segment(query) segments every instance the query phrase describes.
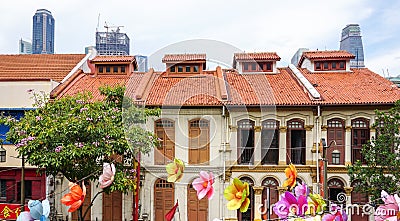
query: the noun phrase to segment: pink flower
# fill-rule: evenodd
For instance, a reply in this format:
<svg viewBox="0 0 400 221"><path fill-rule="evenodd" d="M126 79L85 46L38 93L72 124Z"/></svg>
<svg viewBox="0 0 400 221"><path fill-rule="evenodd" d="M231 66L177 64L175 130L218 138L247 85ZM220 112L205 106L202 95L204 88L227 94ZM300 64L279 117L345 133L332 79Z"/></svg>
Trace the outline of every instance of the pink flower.
<svg viewBox="0 0 400 221"><path fill-rule="evenodd" d="M393 220L397 220L397 214L399 213L400 209L399 207L400 203L400 199L398 195L397 194L393 195L388 195L387 191L382 190L381 193L382 200L383 200L385 204L378 207L376 211L375 212L374 217L376 221Z"/></svg>
<svg viewBox="0 0 400 221"><path fill-rule="evenodd" d="M192 183L193 187L197 192L198 199L200 200L205 197L204 196L208 195L207 196L209 200L213 197L214 193L214 189L212 185L213 185L214 181L214 177L212 172L208 173L204 171L201 171L200 173L200 177L195 179Z"/></svg>
<svg viewBox="0 0 400 221"><path fill-rule="evenodd" d="M105 188L111 185L114 180L114 176L116 171L115 168L114 164L104 163L103 166L103 173L104 174L100 175L99 180L100 186L101 188Z"/></svg>

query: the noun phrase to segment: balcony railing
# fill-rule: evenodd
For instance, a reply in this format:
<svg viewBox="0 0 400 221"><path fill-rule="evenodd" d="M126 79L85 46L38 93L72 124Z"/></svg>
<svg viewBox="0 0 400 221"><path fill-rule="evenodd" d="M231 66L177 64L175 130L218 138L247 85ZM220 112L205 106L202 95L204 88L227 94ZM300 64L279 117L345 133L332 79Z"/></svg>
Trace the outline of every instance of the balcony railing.
<svg viewBox="0 0 400 221"><path fill-rule="evenodd" d="M293 164L299 164L304 165L306 164L305 157L305 151L306 147L294 147L289 149L290 153L290 159Z"/></svg>
<svg viewBox="0 0 400 221"><path fill-rule="evenodd" d="M254 155L254 147L239 147L238 146L240 155L238 160L239 160L238 164L252 164L254 163L253 159L254 161L253 153Z"/></svg>
<svg viewBox="0 0 400 221"><path fill-rule="evenodd" d="M277 148L263 148L262 151L262 157L263 155L262 162L260 162L264 165L265 164L270 164L277 165L279 160L279 149Z"/></svg>

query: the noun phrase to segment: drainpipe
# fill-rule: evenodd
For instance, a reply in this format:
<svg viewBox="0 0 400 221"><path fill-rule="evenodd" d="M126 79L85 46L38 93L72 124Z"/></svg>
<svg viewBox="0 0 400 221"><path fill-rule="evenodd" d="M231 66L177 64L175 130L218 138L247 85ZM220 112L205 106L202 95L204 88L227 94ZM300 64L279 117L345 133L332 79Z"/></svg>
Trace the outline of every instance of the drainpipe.
<svg viewBox="0 0 400 221"><path fill-rule="evenodd" d="M223 104L222 111L222 135L223 153L222 157L223 161L223 169L222 186L222 190L226 189L225 188L225 180L226 172L225 174L226 166L226 146L228 130L227 129L227 121L225 107ZM224 197L221 196L224 194L220 194L220 199L221 197L220 204L220 208L222 220L225 220L224 207L224 201L223 203Z"/></svg>
<svg viewBox="0 0 400 221"><path fill-rule="evenodd" d="M321 115L321 112L319 104L317 107L316 130L316 160L317 158L316 165L316 171L317 189L317 193L320 194L320 180L319 173L320 175L319 166L319 139L320 141L319 132L320 127L319 124L319 119Z"/></svg>
<svg viewBox="0 0 400 221"><path fill-rule="evenodd" d="M21 203L21 211L23 212L25 209L25 162L24 155L22 155L22 159L21 176L21 197L20 195Z"/></svg>

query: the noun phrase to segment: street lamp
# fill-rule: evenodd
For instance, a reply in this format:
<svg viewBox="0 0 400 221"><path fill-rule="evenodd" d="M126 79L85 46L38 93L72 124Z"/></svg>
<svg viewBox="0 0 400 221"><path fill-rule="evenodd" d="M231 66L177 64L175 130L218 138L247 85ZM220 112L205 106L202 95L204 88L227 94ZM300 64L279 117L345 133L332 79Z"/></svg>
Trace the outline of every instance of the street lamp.
<svg viewBox="0 0 400 221"><path fill-rule="evenodd" d="M334 140L331 141L327 147L325 138L321 138L321 142L323 150L322 151L323 172L323 192L325 200L327 200L328 196L327 179L327 167L328 161L326 157L326 151L333 143L336 147L336 141Z"/></svg>

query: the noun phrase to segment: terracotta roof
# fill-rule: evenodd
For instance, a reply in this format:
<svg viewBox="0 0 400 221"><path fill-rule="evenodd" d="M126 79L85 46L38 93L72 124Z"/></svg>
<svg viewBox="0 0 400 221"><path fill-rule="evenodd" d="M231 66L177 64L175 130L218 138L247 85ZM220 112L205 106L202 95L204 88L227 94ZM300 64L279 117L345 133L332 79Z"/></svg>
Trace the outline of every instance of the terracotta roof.
<svg viewBox="0 0 400 221"><path fill-rule="evenodd" d="M131 63L135 61L135 57L133 56L96 56L92 61L93 63L100 62L127 62Z"/></svg>
<svg viewBox="0 0 400 221"><path fill-rule="evenodd" d="M91 92L95 101L102 98L98 89L101 86L107 85L110 86L115 86L120 85L125 86L128 82L135 88L137 87L141 77L144 76L141 74L133 73L129 75L99 75L97 76L93 75L89 75L81 72L76 74L76 76L70 81L61 84L53 90L51 97L53 98L58 97L71 96L78 93Z"/></svg>
<svg viewBox="0 0 400 221"><path fill-rule="evenodd" d="M121 84L126 86L128 94L137 101L141 101L150 106L206 106L239 105L255 106L259 105L294 106L329 105L348 105L391 104L400 99L400 90L391 82L366 68L354 69L350 72L311 73L307 69L299 68L300 72L305 76L321 95L321 100L312 100L306 90L295 77L289 68L279 68L279 74L240 74L233 70L224 70L221 76L215 71L206 71L201 75L194 77L165 77L165 73L134 73L128 75L88 75L78 71L66 82L60 85L54 90L59 97L70 95L85 91L91 91L95 99L101 98L97 88L102 85L114 85ZM222 94L226 94L228 99L222 99ZM226 87L226 91L220 89L224 86ZM144 87L145 81L149 82ZM225 82L221 83L222 78Z"/></svg>
<svg viewBox="0 0 400 221"><path fill-rule="evenodd" d="M155 106L160 106L164 105L171 106L213 106L222 104L220 100L221 99L217 93L216 80L215 72L214 74L208 74L200 75L197 77L181 78L163 77L163 75L158 74L158 75L154 82L146 99L146 105Z"/></svg>
<svg viewBox="0 0 400 221"><path fill-rule="evenodd" d="M325 73L323 72L312 73L305 69L299 68L305 77L309 80L311 84L318 85L314 86L321 95L322 100L316 103L337 105L342 104L378 104L393 103L400 99L400 89L390 81L375 73L366 68L354 69L350 72Z"/></svg>
<svg viewBox="0 0 400 221"><path fill-rule="evenodd" d="M206 59L206 54L165 54L162 60L163 63L172 62L190 61L205 61Z"/></svg>
<svg viewBox="0 0 400 221"><path fill-rule="evenodd" d="M231 95L228 104L235 105L290 105L288 106L297 105L306 105L312 102L302 88L286 69L279 69L280 73L278 74L239 74L236 72L230 72L226 73L226 80L228 84L228 93Z"/></svg>
<svg viewBox="0 0 400 221"><path fill-rule="evenodd" d="M336 51L306 51L301 55L311 60L316 59L339 59L346 58L351 59L355 58L355 55L343 50L340 50Z"/></svg>
<svg viewBox="0 0 400 221"><path fill-rule="evenodd" d="M234 55L234 59L238 61L241 60L262 60L273 60L278 61L281 59L277 54L276 52L256 52L252 53L235 53Z"/></svg>
<svg viewBox="0 0 400 221"><path fill-rule="evenodd" d="M0 80L3 81L28 80L52 80L60 82L64 78L85 56L85 54L29 54L25 55L0 55Z"/></svg>

